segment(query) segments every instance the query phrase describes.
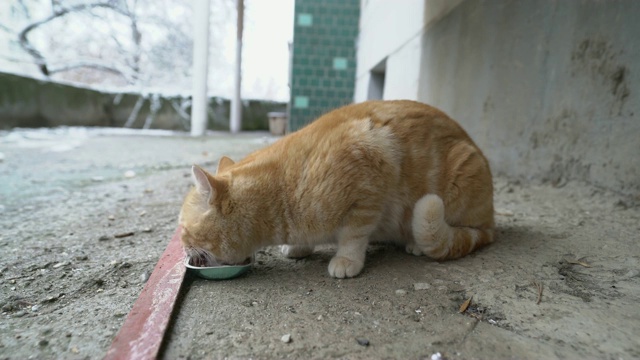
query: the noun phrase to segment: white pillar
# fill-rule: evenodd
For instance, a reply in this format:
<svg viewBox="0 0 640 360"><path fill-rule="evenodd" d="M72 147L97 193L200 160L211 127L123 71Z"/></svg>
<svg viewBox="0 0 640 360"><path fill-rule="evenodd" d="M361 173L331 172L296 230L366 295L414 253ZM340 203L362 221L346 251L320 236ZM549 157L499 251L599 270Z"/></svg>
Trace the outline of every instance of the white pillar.
<svg viewBox="0 0 640 360"><path fill-rule="evenodd" d="M191 117L191 136L203 136L208 122L207 105L208 53L209 45L209 0L194 0L194 34L193 57L193 87Z"/></svg>
<svg viewBox="0 0 640 360"><path fill-rule="evenodd" d="M242 110L241 95L241 76L242 54L242 45L244 14L244 0L237 0L237 36L236 51L235 74L234 95L231 104L231 110L230 129L232 133L238 133L241 129Z"/></svg>

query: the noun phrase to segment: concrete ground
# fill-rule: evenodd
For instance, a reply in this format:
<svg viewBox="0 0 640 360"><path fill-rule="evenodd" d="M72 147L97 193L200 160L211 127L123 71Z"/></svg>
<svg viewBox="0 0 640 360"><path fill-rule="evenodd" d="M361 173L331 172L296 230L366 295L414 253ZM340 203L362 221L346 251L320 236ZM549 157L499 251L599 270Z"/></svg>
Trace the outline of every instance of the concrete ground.
<svg viewBox="0 0 640 360"><path fill-rule="evenodd" d="M334 250L327 246L303 261L284 259L275 248L258 252L253 270L239 279L217 282L188 277L186 290L163 353L166 359L235 358L431 358L464 359L513 358L571 358L628 359L640 357L640 241L640 200L574 182L560 183L559 187L495 178L498 242L461 260L441 263L409 255L391 246L371 246L364 272L355 279L341 280L329 278L326 268ZM0 358L102 358L176 227L180 204L190 184L189 169L193 162L214 170L217 159L224 154L236 159L275 140L266 134L212 135L197 140L176 134L69 128L49 130L23 130L0 133ZM473 299L463 313L459 311L469 298ZM290 342L281 341L284 335L290 335Z"/></svg>

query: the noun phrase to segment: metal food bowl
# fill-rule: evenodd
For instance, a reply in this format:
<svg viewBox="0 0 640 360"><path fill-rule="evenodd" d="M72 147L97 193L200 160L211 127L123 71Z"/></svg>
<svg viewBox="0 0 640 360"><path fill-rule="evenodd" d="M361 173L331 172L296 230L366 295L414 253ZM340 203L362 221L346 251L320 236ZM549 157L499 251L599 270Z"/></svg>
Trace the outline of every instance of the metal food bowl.
<svg viewBox="0 0 640 360"><path fill-rule="evenodd" d="M191 256L186 256L184 262L186 268L193 273L201 278L213 280L223 280L235 278L247 272L251 267L254 261L252 256L249 261L243 264L235 265L220 265L203 267L192 265Z"/></svg>

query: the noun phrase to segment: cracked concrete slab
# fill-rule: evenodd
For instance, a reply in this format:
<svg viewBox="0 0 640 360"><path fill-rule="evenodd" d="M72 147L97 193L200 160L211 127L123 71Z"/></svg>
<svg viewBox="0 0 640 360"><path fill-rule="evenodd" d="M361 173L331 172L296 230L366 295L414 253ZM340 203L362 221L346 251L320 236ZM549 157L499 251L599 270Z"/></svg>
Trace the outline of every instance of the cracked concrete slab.
<svg viewBox="0 0 640 360"><path fill-rule="evenodd" d="M326 246L304 260L288 260L272 247L257 253L254 269L239 279L217 282L190 278L164 350L164 358L428 358L438 351L448 359L525 358L596 358L611 359L640 357L640 316L636 310L640 297L639 201L610 191L571 181L559 187L495 178L498 242L465 258L441 263L407 254L392 246L371 245L364 272L354 279L340 280L329 278L326 268L334 250ZM192 162L213 169L222 154L238 158L274 140L266 134L212 135L200 139L178 136L123 135L87 129L80 139L76 128L41 131L0 132L0 229L0 358L102 358L176 227L180 204L190 184L189 171ZM471 296L473 301L465 313L459 313L460 305ZM539 304L539 291L533 282L543 285ZM291 334L290 342L280 341L285 334ZM133 232L131 236L117 238L115 235Z"/></svg>

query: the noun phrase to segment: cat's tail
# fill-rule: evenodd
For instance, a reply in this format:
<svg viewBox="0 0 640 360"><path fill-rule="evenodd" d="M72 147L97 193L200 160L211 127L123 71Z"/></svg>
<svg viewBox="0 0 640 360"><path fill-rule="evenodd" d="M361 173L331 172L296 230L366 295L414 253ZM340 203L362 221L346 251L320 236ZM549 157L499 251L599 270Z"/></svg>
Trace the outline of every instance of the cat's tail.
<svg viewBox="0 0 640 360"><path fill-rule="evenodd" d="M428 194L421 198L415 205L412 223L415 244L421 252L430 257L437 259L453 259L461 257L480 247L493 242L494 238L494 228L455 227L446 223L444 215L444 205L442 200L439 196L432 194Z"/></svg>

